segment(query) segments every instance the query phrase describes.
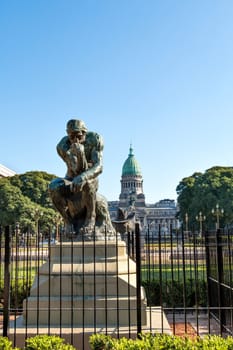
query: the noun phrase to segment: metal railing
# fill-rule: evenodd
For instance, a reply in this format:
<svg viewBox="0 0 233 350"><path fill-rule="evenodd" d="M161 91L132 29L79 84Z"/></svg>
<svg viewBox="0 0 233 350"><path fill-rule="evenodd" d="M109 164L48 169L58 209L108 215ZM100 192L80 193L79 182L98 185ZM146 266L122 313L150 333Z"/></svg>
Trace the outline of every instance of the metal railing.
<svg viewBox="0 0 233 350"><path fill-rule="evenodd" d="M209 296L209 312L212 318L215 318L219 325L220 330L220 334L233 334L233 280L232 269L233 247L233 232L232 228L223 230L218 229L216 232L208 232L206 236L207 266L207 277Z"/></svg>
<svg viewBox="0 0 233 350"><path fill-rule="evenodd" d="M1 302L0 307L1 325L0 334L11 338L15 346L21 346L27 337L36 334L57 334L65 338L79 349L88 349L88 339L91 333L101 332L119 337L123 336L134 337L143 332L178 334L181 327L183 334L201 335L208 334L232 334L233 329L232 260L232 247L233 239L232 230L212 232L206 231L202 236L197 232L170 229L163 231L161 226L157 232L151 232L148 226L147 232L141 232L137 223L134 232L129 232L120 240L110 241L76 242L75 237L67 239L61 237L59 242L55 242L50 236L45 240L26 232L23 238L13 235L9 226L1 230L0 243L0 294Z"/></svg>

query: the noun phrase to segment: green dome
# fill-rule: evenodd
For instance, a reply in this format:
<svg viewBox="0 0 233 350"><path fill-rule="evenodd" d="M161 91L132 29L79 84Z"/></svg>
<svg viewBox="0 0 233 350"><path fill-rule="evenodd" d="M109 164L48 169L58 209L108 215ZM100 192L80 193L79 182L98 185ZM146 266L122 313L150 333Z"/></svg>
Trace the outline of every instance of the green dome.
<svg viewBox="0 0 233 350"><path fill-rule="evenodd" d="M130 149L128 157L124 163L122 170L122 176L131 175L137 175L141 176L141 172L140 167L137 161L134 156L132 146L130 146Z"/></svg>

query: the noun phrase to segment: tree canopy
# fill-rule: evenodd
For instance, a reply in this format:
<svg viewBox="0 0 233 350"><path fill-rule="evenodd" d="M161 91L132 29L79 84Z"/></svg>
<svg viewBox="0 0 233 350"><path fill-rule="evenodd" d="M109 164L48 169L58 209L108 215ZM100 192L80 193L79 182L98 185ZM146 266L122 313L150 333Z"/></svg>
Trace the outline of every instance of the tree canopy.
<svg viewBox="0 0 233 350"><path fill-rule="evenodd" d="M39 220L40 226L43 231L48 231L51 226L54 225L58 215L57 211L54 209L48 193L48 183L56 176L45 172L35 171L31 171L23 174L11 176L13 177L0 178L0 223L2 226L9 225L16 225L17 222L20 226L21 230L26 231L29 229L35 232Z"/></svg>
<svg viewBox="0 0 233 350"><path fill-rule="evenodd" d="M177 200L179 208L179 218L185 223L185 216L188 215L189 224L193 226L198 224L196 217L201 212L205 218L205 224L209 227L214 227L217 218L216 217L217 212L216 205L219 205L219 210L224 209L224 213L219 213L220 226L233 223L233 167L224 167L216 166L207 170L203 173L197 172L190 176L182 179L176 189L178 196ZM214 213L211 212L214 208Z"/></svg>

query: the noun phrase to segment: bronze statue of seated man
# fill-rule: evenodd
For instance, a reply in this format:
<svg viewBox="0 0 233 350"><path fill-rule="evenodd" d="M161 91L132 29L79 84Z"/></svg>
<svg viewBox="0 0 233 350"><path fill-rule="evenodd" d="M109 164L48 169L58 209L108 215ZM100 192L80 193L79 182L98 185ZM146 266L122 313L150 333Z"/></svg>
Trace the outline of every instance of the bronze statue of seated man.
<svg viewBox="0 0 233 350"><path fill-rule="evenodd" d="M79 234L93 236L93 232L97 230L103 232L107 230L113 234L115 231L112 225L108 209L108 205L107 201L104 197L97 193L98 187L98 175L102 173L103 169L102 161L103 153L103 140L101 136L94 132L88 131L83 121L75 119L70 119L67 124L67 136L63 137L57 146L57 152L67 165L67 172L64 178L57 178L52 181L49 186L49 193L55 207L59 211L63 218L69 231Z"/></svg>

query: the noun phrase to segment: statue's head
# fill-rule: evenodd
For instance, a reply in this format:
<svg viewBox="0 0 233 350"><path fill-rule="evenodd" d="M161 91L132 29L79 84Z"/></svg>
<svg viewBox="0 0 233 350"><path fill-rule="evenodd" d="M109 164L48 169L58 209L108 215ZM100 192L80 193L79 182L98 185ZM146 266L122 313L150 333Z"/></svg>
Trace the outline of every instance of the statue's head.
<svg viewBox="0 0 233 350"><path fill-rule="evenodd" d="M85 136L88 130L87 129L84 122L81 120L72 119L67 122L66 130L69 138L72 143L74 142L78 142L82 143L85 139Z"/></svg>

